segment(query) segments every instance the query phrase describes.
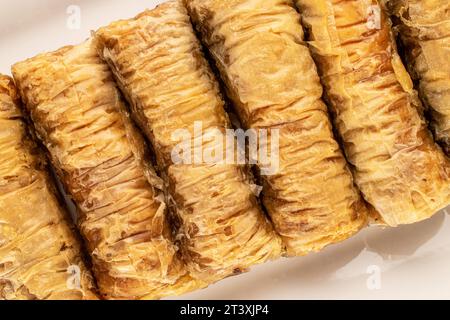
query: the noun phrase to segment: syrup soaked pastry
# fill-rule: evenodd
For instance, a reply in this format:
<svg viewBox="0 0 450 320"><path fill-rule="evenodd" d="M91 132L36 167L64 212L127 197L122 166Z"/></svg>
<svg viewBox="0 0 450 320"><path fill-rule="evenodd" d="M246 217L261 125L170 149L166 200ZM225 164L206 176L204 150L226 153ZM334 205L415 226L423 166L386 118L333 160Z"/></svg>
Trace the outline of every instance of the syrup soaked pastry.
<svg viewBox="0 0 450 320"><path fill-rule="evenodd" d="M320 250L325 246L349 238L366 225L367 208L354 184L346 162L334 137L326 106L321 99L322 89L316 69L307 47L304 43L300 17L290 1L282 0L233 0L229 1L207 0L186 0L186 5L194 23L222 75L228 95L233 102L243 124L246 129L268 130L270 138L278 131L279 137L279 168L274 174L262 175L263 187L263 201L278 231L282 236L289 255L301 255ZM260 162L259 167L265 166Z"/></svg>
<svg viewBox="0 0 450 320"><path fill-rule="evenodd" d="M328 99L335 114L336 126L344 143L347 156L354 168L354 176L367 201L374 206L385 223L392 226L412 223L426 219L450 203L450 165L443 152L434 142L421 115L421 104L415 91L410 77L400 59L392 35L390 22L376 1L357 0L353 1L307 0L296 0L303 19L304 26L308 29L310 47L320 71Z"/></svg>
<svg viewBox="0 0 450 320"><path fill-rule="evenodd" d="M65 186L79 208L79 226L93 260L93 267L102 295L108 299L155 299L165 296L177 295L196 288L199 284L189 278L172 241L171 232L167 219L164 197L160 190L163 186L150 164L143 139L133 126L108 67L99 57L91 40L77 46L63 48L55 52L43 54L15 65L13 69L14 76L38 135L48 150L51 160Z"/></svg>
<svg viewBox="0 0 450 320"><path fill-rule="evenodd" d="M12 80L8 77L0 75L0 300L85 300L96 299L92 278L83 261L78 239L73 230L69 215L60 205L57 197L56 188L46 170L46 161L29 135L19 105L19 98Z"/></svg>
<svg viewBox="0 0 450 320"><path fill-rule="evenodd" d="M402 42L406 59L410 73L418 83L419 93L425 105L430 112L432 119L431 123L437 140L443 147L449 157L450 155L450 1L446 0L385 0L390 13L396 22L396 29Z"/></svg>
<svg viewBox="0 0 450 320"><path fill-rule="evenodd" d="M232 160L229 164L223 158L227 150L225 146L226 132L230 125L216 81L202 53L185 8L180 1L170 1L153 10L144 12L134 19L116 22L96 32L100 55L109 63L132 107L135 118L152 142L157 154L158 162L169 188L179 226L178 237L183 254L190 272L194 277L211 283L246 270L253 265L277 258L281 255L281 240L260 208L245 169ZM193 161L178 161L172 157L173 151L183 144L188 145L188 152ZM216 150L218 158L205 159L204 155L209 154L213 155ZM202 147L194 149L194 145Z"/></svg>

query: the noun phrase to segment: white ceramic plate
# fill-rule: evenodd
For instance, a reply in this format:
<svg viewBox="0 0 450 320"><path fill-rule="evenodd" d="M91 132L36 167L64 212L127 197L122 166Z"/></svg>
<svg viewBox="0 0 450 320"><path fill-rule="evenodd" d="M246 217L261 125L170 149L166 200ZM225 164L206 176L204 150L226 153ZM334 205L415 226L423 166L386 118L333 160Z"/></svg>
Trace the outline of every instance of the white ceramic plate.
<svg viewBox="0 0 450 320"><path fill-rule="evenodd" d="M443 212L431 219L419 224L392 229L370 228L344 243L330 247L320 253L301 258L284 259L254 268L250 273L227 279L207 289L182 297L190 299L393 299L397 298L414 299L450 299L450 216ZM18 1L0 0L0 72L9 74L11 65L16 62L33 56L43 51L53 50L68 44L76 44L89 37L90 31L117 19L128 18L133 16L146 8L151 8L162 1L124 0L23 0Z"/></svg>

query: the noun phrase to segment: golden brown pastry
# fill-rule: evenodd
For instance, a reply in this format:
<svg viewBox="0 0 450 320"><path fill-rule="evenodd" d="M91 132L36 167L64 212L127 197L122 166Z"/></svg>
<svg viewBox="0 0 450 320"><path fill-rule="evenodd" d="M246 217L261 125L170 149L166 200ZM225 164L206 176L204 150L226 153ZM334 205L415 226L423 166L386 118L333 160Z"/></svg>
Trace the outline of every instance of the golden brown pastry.
<svg viewBox="0 0 450 320"><path fill-rule="evenodd" d="M174 208L180 228L178 237L190 274L209 283L246 270L252 265L280 257L281 251L281 241L264 215L253 192L245 170L236 164L226 164L221 160L208 162L201 151L199 161L173 162L172 153L178 145L186 143L192 145L199 143L204 151L227 150L219 144L224 144L229 121L224 109L224 103L219 93L218 85L202 53L185 8L180 1L170 1L150 11L146 11L134 19L116 22L96 32L100 53L112 68L120 85L132 104L134 116L151 141L156 151L159 165L169 186ZM174 134L184 129L186 135L177 140ZM210 140L207 136L208 132L214 134L217 139ZM190 146L188 152L194 155Z"/></svg>
<svg viewBox="0 0 450 320"><path fill-rule="evenodd" d="M298 14L289 0L234 0L230 1L208 0L186 0L186 4L190 15L215 61L225 83L227 91L246 129L269 130L269 138L279 129L279 170L273 174L263 176L263 201L278 231L282 236L289 255L301 255L320 250L326 245L346 239L366 225L367 211L365 205L353 183L353 179L338 145L334 138L326 107L321 99L322 90L316 68L304 41Z"/></svg>
<svg viewBox="0 0 450 320"><path fill-rule="evenodd" d="M393 16L396 23L396 27L403 45L406 58L410 73L417 82L420 95L432 117L432 126L437 140L443 147L446 152L450 157L450 0L386 0L389 11Z"/></svg>
<svg viewBox="0 0 450 320"><path fill-rule="evenodd" d="M150 164L143 139L133 126L107 65L101 61L91 40L77 46L63 48L55 52L43 54L13 66L13 73L39 136L47 148L51 159L62 181L78 207L80 216L79 226L93 260L94 270L102 295L108 299L154 299L169 295L180 294L196 288L201 285L188 277L171 238L171 231L167 221L165 200L161 191L161 183Z"/></svg>
<svg viewBox="0 0 450 320"><path fill-rule="evenodd" d="M442 151L434 142L419 112L421 105L416 93L413 89L412 82L399 57L391 34L390 23L377 2L364 0L352 1L308 0L297 0L304 24L308 30L311 50L318 65L329 102L335 114L336 125L344 144L349 161L353 164L355 178L366 199L380 214L385 223L392 226L411 223L426 219L450 203L450 165Z"/></svg>
<svg viewBox="0 0 450 320"><path fill-rule="evenodd" d="M96 299L92 277L85 265L80 251L79 240L72 229L68 214L59 204L54 185L46 171L45 159L29 136L19 106L19 98L11 78L0 74L0 300L82 300Z"/></svg>

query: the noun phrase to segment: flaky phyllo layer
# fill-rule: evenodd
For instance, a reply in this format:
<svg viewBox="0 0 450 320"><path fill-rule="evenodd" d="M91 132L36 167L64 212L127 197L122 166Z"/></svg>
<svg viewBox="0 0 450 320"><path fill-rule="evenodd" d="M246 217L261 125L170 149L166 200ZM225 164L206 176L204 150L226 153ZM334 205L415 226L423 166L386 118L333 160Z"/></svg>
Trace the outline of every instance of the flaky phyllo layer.
<svg viewBox="0 0 450 320"><path fill-rule="evenodd" d="M309 34L309 45L320 71L327 98L334 112L336 126L345 146L347 157L353 166L355 179L365 198L379 213L383 221L392 226L417 222L428 218L450 203L450 164L439 147L434 142L424 120L420 115L421 105L410 79L398 55L388 19L376 1L364 1L296 0L297 5Z"/></svg>
<svg viewBox="0 0 450 320"><path fill-rule="evenodd" d="M50 158L66 188L78 206L79 216L79 226L93 260L93 268L102 295L107 298L120 299L157 298L182 293L204 285L191 280L178 256L177 248L172 241L171 230L167 220L164 196L161 191L162 183L150 165L147 149L141 136L133 126L108 67L99 57L90 40L78 46L63 48L55 52L43 54L13 66L13 73L40 138L48 150Z"/></svg>
<svg viewBox="0 0 450 320"><path fill-rule="evenodd" d="M180 1L170 1L153 10L145 12L134 19L116 22L96 32L99 52L112 68L117 80L131 104L135 118L152 143L157 155L159 166L168 185L174 212L178 221L178 239L190 273L196 278L211 282L245 271L253 265L277 258L281 255L281 242L260 207L245 168L236 164L223 162L211 163L203 162L175 164L171 153L180 141L172 138L175 132L182 130L188 132L187 142L194 144L198 141L206 148L214 149L214 141L206 141L194 130L197 123L201 124L202 132L215 130L219 137L224 137L230 125L216 81L202 53L185 9Z"/></svg>
<svg viewBox="0 0 450 320"><path fill-rule="evenodd" d="M11 79L0 75L0 299L96 299L97 289L103 299L157 299L197 290L259 264L285 256L302 256L351 237L367 225L370 217L378 223L394 226L422 221L450 204L450 160L434 141L425 118L430 116L436 140L449 152L450 115L449 24L450 4L445 0L172 0L128 20L117 21L92 33L92 39L17 63L12 70L31 132L28 136L17 93ZM78 226L92 261L93 279L83 258L80 243L63 208L58 204L57 193L34 139L40 140L65 189L78 208ZM399 35L408 65L406 69L396 49L395 35ZM394 20L394 28L380 2Z"/></svg>
<svg viewBox="0 0 450 320"><path fill-rule="evenodd" d="M431 116L431 123L437 140L442 146L446 153L450 157L450 2L446 0L383 0L387 9L392 16L395 24L394 30L400 37L408 68L410 73L417 82L420 95Z"/></svg>
<svg viewBox="0 0 450 320"><path fill-rule="evenodd" d="M338 144L334 138L326 107L321 98L322 90L315 66L307 47L303 42L303 34L299 16L291 2L278 0L231 1L201 0L187 0L186 5L197 30L219 69L229 97L246 128L278 130L280 138L279 150L280 168L276 174L263 177L263 201L274 223L276 229L282 237L289 255L300 255L319 250L325 246L348 238L364 226L367 218L367 208L353 184L353 179Z"/></svg>
<svg viewBox="0 0 450 320"><path fill-rule="evenodd" d="M0 300L55 300L63 300L96 299L92 277L84 263L77 237L73 230L69 215L60 205L57 198L55 186L46 171L46 160L28 133L19 105L19 98L12 80L8 77L0 75Z"/></svg>

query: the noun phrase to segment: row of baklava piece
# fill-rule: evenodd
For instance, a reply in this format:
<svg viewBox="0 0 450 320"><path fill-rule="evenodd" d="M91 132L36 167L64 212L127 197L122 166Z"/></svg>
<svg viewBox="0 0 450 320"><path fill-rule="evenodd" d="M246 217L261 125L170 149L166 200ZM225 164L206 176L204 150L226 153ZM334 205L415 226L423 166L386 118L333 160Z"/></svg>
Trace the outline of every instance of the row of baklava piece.
<svg viewBox="0 0 450 320"><path fill-rule="evenodd" d="M421 103L396 48L393 29L403 36L409 61L431 116L436 138L448 152L450 117L450 76L449 67L450 3L446 0L394 0L387 3L398 25L395 30L377 1L285 0L188 0L167 2L130 20L116 22L95 32L94 37L83 44L40 55L12 66L15 83L7 77L0 77L0 299L154 299L190 292L246 270L253 265L284 256L302 256L351 237L371 221L392 226L422 221L450 204L450 162L429 132ZM221 91L222 86L244 129L279 130L279 170L274 175L256 175L263 188L260 202L252 174L246 166L230 164L173 164L171 156L175 143L171 134L178 129L189 130L193 141L214 149L214 142L195 135L194 123L201 122L204 129L214 129L224 135L231 126ZM47 172L45 159L33 140L40 141L66 190L78 208L78 228L84 240L82 249ZM219 87L190 22L192 21L222 81ZM87 250L95 282L80 252ZM150 152L141 131L152 145ZM299 16L308 32L306 40ZM335 136L329 114L335 122ZM26 122L34 128L28 134ZM337 141L343 146L348 163Z"/></svg>

